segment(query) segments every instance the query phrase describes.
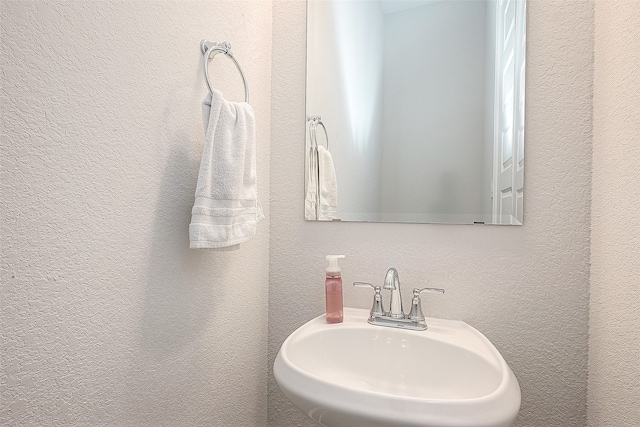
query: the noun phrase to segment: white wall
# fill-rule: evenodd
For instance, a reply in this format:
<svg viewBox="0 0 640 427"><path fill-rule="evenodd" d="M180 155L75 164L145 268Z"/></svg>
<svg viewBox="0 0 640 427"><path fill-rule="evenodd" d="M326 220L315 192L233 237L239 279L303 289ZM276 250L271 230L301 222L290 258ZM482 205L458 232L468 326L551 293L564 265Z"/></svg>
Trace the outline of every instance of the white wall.
<svg viewBox="0 0 640 427"><path fill-rule="evenodd" d="M310 91L306 101L308 115L321 116L329 135L329 146L335 166L338 186L338 218L345 220L361 219L360 213L378 212L380 197L380 177L378 173L381 148L382 80L382 59L383 21L382 10L377 2L359 1L329 2L310 2L314 19L309 22L309 44L307 80ZM318 128L318 144L325 145L325 137L322 128Z"/></svg>
<svg viewBox="0 0 640 427"><path fill-rule="evenodd" d="M33 2L3 0L1 7L2 34L1 245L1 330L0 425L178 425L265 426L267 372L284 338L304 321L323 312L324 254L344 252L345 304L368 308L371 296L347 286L353 279L380 281L387 267L399 267L405 292L425 279L448 289L444 297L430 299L429 315L463 319L482 330L500 349L520 380L524 401L516 426L584 426L587 422L587 370L589 366L589 426L634 426L638 424L638 222L638 113L637 84L638 2L596 2L593 175L591 169L593 48L594 2L528 1L526 221L522 227L307 223L302 220L304 115L305 2L280 0L273 2L273 76L271 80L271 2ZM269 118L273 143L271 239L268 222L260 224L258 237L235 253L215 254L188 250L186 233L202 144L200 102L205 91L197 42L203 37L230 40L247 76L258 121L258 163L262 201L269 212ZM285 399L270 376L268 424L275 427L313 425ZM241 99L242 89L233 66L216 57L217 81L230 99ZM589 238L591 242L591 319L587 319ZM236 313L252 313L252 322L236 322ZM266 359L267 299L269 307L269 355ZM269 298L266 291L269 260L271 265ZM589 364L587 360L587 321L589 325Z"/></svg>
<svg viewBox="0 0 640 427"><path fill-rule="evenodd" d="M383 147L381 208L384 214L408 212L417 213L413 220L432 222L448 222L454 215L457 222L490 221L490 211L483 212L483 198L489 198L483 175L484 129L485 89L486 19L485 2L444 1L385 15L384 59L383 64ZM416 108L398 108L403 105L414 106ZM492 100L495 95L491 92L487 95ZM420 213L429 212L426 217Z"/></svg>
<svg viewBox="0 0 640 427"><path fill-rule="evenodd" d="M594 139L593 146L591 250L591 282L589 358L589 400L588 425L594 427L640 426L640 287L640 143L640 81L638 77L640 62L640 2L633 0L611 2L597 0L595 6Z"/></svg>
<svg viewBox="0 0 640 427"><path fill-rule="evenodd" d="M269 221L259 224L257 237L233 254L188 250L188 228L203 140L200 102L205 94L199 40L230 40L249 82L258 125L258 162L259 192L268 213L269 174L271 34L271 1L60 2L19 0L2 2L2 108L1 277L2 282L0 412L0 425L145 426L261 426L266 424L268 244ZM232 101L242 99L242 83L232 63L219 55L210 66L218 85Z"/></svg>
<svg viewBox="0 0 640 427"><path fill-rule="evenodd" d="M568 2L564 0L528 1L527 101L527 158L525 224L517 227L303 222L302 195L304 123L305 1L278 0L274 2L271 201L272 225L269 307L269 362L270 366L284 338L302 323L324 312L324 255L339 252L347 256L343 265L346 305L370 308L371 294L348 285L356 279L380 283L388 267L398 267L407 299L409 289L430 280L430 284L448 289L443 297L429 299L426 310L429 315L463 319L484 332L501 351L519 379L524 399L516 427L583 427L586 423L589 230L593 43L593 2ZM314 425L287 401L271 376L269 387L269 425L274 427Z"/></svg>

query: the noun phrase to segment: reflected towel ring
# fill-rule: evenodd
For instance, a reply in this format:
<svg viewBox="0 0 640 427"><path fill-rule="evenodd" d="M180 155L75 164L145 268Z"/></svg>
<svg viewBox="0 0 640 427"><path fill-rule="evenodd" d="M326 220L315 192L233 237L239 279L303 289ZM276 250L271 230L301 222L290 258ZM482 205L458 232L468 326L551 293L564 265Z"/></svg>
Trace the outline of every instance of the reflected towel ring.
<svg viewBox="0 0 640 427"><path fill-rule="evenodd" d="M229 42L226 41L221 43L217 42L210 42L206 40L202 40L200 44L202 52L204 56L203 64L206 83L211 93L213 92L209 77L208 62L213 60L214 57L219 53L223 53L232 60L239 72L243 81L245 96L245 102L249 103L249 91L245 76L239 64L234 57L230 50L231 46Z"/></svg>
<svg viewBox="0 0 640 427"><path fill-rule="evenodd" d="M317 125L321 125L324 131L326 139L326 149L329 150L329 142L327 129L321 120L317 120L313 125L313 131L316 147L318 146L316 130L317 130Z"/></svg>
<svg viewBox="0 0 640 427"><path fill-rule="evenodd" d="M307 116L307 122L311 122L309 126L309 135L311 147L313 148L315 143L315 147L317 150L318 145L316 131L318 123L323 127L326 139L326 149L329 150L329 142L327 129L321 119L321 116Z"/></svg>

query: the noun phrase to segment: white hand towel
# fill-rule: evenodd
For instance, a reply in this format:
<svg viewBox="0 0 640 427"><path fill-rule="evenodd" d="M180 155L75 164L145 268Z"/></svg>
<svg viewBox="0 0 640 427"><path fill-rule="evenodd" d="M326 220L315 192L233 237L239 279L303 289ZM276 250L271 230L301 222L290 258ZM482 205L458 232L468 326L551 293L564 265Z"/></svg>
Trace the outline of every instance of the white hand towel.
<svg viewBox="0 0 640 427"><path fill-rule="evenodd" d="M225 100L220 91L214 89L203 101L203 119L205 130L204 149L199 171L191 222L189 227L190 249L237 250L240 244L249 240L256 234L257 223L264 218L257 192L255 132L255 117L252 107L246 102L236 103Z"/></svg>
<svg viewBox="0 0 640 427"><path fill-rule="evenodd" d="M319 195L318 220L331 220L336 218L337 212L338 193L337 188L337 183L334 165L330 152L323 146L319 145L317 149L318 153L319 181Z"/></svg>
<svg viewBox="0 0 640 427"><path fill-rule="evenodd" d="M318 220L318 175L317 150L312 146L307 153L307 186L305 196L305 219L310 220Z"/></svg>

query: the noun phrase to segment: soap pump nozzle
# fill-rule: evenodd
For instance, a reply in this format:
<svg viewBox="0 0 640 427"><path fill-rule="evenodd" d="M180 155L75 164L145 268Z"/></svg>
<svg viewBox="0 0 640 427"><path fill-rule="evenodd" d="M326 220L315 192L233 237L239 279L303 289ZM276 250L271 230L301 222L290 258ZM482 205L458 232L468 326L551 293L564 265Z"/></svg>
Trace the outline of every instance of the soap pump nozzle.
<svg viewBox="0 0 640 427"><path fill-rule="evenodd" d="M328 255L327 254L326 259L329 263L328 267L326 268L326 272L329 276L329 274L334 275L339 275L341 271L341 270L338 264L338 259L342 259L346 257L343 255Z"/></svg>

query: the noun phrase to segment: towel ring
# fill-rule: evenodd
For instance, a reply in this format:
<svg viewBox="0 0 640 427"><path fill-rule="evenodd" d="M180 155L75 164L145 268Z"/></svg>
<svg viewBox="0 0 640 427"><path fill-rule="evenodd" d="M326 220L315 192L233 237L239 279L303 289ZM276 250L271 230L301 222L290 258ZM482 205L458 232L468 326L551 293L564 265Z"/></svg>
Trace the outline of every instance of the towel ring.
<svg viewBox="0 0 640 427"><path fill-rule="evenodd" d="M329 150L329 142L327 129L321 119L321 116L307 116L307 122L311 122L309 128L309 134L311 146L315 145L317 149L318 145L316 132L317 126L319 123L323 128L325 134L326 140L326 149Z"/></svg>
<svg viewBox="0 0 640 427"><path fill-rule="evenodd" d="M329 134L327 133L327 129L322 122L322 120L318 120L313 127L313 137L316 141L316 148L318 145L318 135L316 135L316 129L318 129L318 125L322 126L322 129L324 129L324 135L327 141L327 152L329 149Z"/></svg>
<svg viewBox="0 0 640 427"><path fill-rule="evenodd" d="M313 130L314 140L317 148L318 144L316 131L318 125L321 125L324 131L326 140L326 147L328 151L329 149L329 142L327 129L321 120L317 120L313 125Z"/></svg>
<svg viewBox="0 0 640 427"><path fill-rule="evenodd" d="M211 93L213 92L209 77L208 62L213 60L214 57L219 53L223 53L232 60L239 72L243 81L245 96L245 102L249 103L249 91L245 76L239 64L234 57L230 50L231 46L229 42L225 41L221 43L217 42L210 42L206 40L202 40L200 44L202 52L204 56L203 65L206 83Z"/></svg>

